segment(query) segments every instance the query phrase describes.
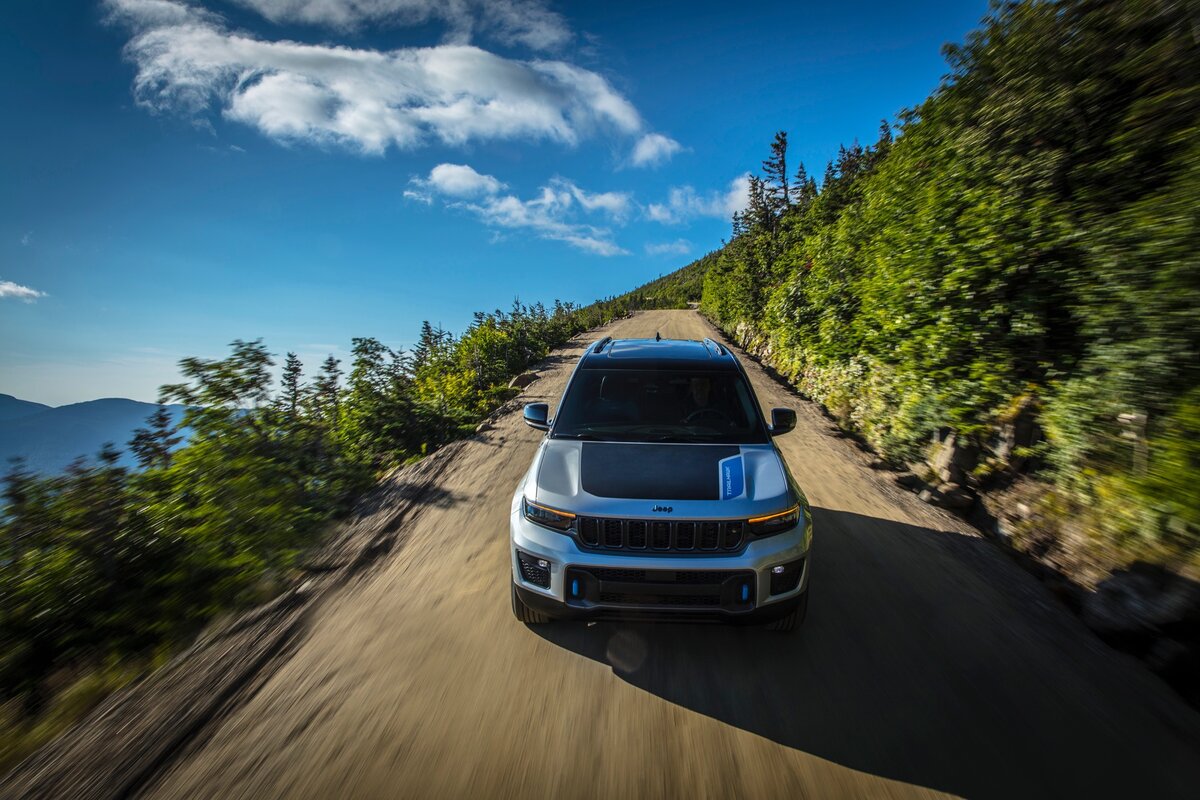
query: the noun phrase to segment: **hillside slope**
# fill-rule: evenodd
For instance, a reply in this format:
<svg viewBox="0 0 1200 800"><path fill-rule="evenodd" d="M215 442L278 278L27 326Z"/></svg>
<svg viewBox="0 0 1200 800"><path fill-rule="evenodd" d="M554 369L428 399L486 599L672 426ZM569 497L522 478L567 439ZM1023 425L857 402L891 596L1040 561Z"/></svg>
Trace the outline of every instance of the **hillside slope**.
<svg viewBox="0 0 1200 800"><path fill-rule="evenodd" d="M1200 576L1200 241L1200 52L1187 2L1163 2L1150 7L1134 0L1003 3L962 46L946 48L951 74L929 100L902 114L898 129L885 125L875 145L844 147L826 169L821 184L788 164L786 134L776 138L762 175L752 178L748 208L734 220L734 238L715 257L703 280L702 310L721 327L771 364L893 464L921 464L935 500L967 508L976 492L1006 487L1031 469L1046 481L1001 528L1021 547L1090 585L1137 560Z"/></svg>
<svg viewBox="0 0 1200 800"><path fill-rule="evenodd" d="M9 420L31 415L52 408L51 406L19 399L11 395L5 394L0 394L0 420Z"/></svg>
<svg viewBox="0 0 1200 800"><path fill-rule="evenodd" d="M24 458L26 467L35 473L55 474L63 470L79 457L92 459L105 443L114 443L122 452L120 464L134 467L135 459L126 446L136 429L145 426L147 418L155 411L157 405L120 398L108 398L56 407L50 407L11 398L0 404L0 416L10 408L28 412L0 417L0 462L6 462L14 458ZM178 426L183 414L183 405L168 406L174 423Z"/></svg>

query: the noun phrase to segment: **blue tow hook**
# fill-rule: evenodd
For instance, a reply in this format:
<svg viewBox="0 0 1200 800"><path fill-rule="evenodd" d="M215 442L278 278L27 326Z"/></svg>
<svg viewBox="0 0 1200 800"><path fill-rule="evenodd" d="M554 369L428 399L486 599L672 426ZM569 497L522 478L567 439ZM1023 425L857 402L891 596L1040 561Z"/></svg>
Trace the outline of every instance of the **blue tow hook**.
<svg viewBox="0 0 1200 800"><path fill-rule="evenodd" d="M571 586L571 593L573 597L578 597L579 593L579 583L578 579L573 579Z"/></svg>
<svg viewBox="0 0 1200 800"><path fill-rule="evenodd" d="M748 584L743 584L742 588L741 595L742 602L747 602L749 598L749 588Z"/></svg>

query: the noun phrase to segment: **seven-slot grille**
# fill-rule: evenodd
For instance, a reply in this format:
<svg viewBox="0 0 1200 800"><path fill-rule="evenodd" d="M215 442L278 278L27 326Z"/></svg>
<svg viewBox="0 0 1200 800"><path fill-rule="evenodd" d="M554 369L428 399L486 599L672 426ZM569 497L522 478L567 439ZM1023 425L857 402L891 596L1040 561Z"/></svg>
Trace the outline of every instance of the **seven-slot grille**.
<svg viewBox="0 0 1200 800"><path fill-rule="evenodd" d="M577 518L577 535L584 548L596 550L674 553L699 552L719 553L738 551L744 543L746 523L742 520L715 521L633 520L581 516Z"/></svg>

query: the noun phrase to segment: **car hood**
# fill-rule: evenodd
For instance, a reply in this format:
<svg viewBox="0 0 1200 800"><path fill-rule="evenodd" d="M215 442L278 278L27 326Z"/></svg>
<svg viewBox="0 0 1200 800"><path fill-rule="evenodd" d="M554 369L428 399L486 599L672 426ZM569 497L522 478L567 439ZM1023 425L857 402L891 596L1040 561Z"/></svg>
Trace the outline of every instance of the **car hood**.
<svg viewBox="0 0 1200 800"><path fill-rule="evenodd" d="M772 444L744 445L584 442L544 438L529 477L525 495L539 503L580 514L643 517L663 515L678 518L728 518L747 517L779 511L797 501L777 451Z"/></svg>

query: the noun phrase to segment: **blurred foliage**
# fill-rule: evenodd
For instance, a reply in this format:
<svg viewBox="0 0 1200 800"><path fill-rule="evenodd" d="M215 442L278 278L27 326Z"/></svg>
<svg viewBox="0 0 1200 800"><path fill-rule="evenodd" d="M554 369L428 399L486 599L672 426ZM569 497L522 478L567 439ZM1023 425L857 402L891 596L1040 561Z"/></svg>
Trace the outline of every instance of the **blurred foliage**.
<svg viewBox="0 0 1200 800"><path fill-rule="evenodd" d="M425 323L415 349L405 354L370 338L354 339L348 374L332 356L306 382L302 362L289 352L277 387L273 387L274 359L261 341L235 341L227 358L212 360L189 358L180 362L182 382L161 388L160 403L180 403L188 408L177 431L161 406L129 442L141 468L131 471L118 466L119 451L107 446L91 464L81 460L63 475L37 477L16 463L5 479L0 542L0 748L19 754L54 727L64 707L62 675L83 675L81 686L108 685L124 664L153 658L185 643L217 615L269 599L288 581L304 551L319 542L330 521L343 514L382 474L473 431L476 422L514 394L507 381L577 334L645 306L678 303L681 282L673 275L661 287L599 301L585 307L515 303L509 312L480 313L459 337Z"/></svg>
<svg viewBox="0 0 1200 800"><path fill-rule="evenodd" d="M1111 548L1110 562L1144 555L1157 561L1196 566L1199 536L1196 386L1200 383L1200 57L1194 4L1174 0L1030 0L996 4L964 45L944 48L951 72L926 102L902 114L896 129L885 123L875 145L844 147L828 165L819 191L802 166L792 179L786 169L786 135L776 136L762 176L752 178L747 208L734 218L734 237L714 258L704 279L702 311L765 357L804 390L893 460L919 460L935 432L948 428L985 449L1017 399L1034 398L1046 440L1036 451L1061 497L1058 505L1083 518L1097 546Z"/></svg>

